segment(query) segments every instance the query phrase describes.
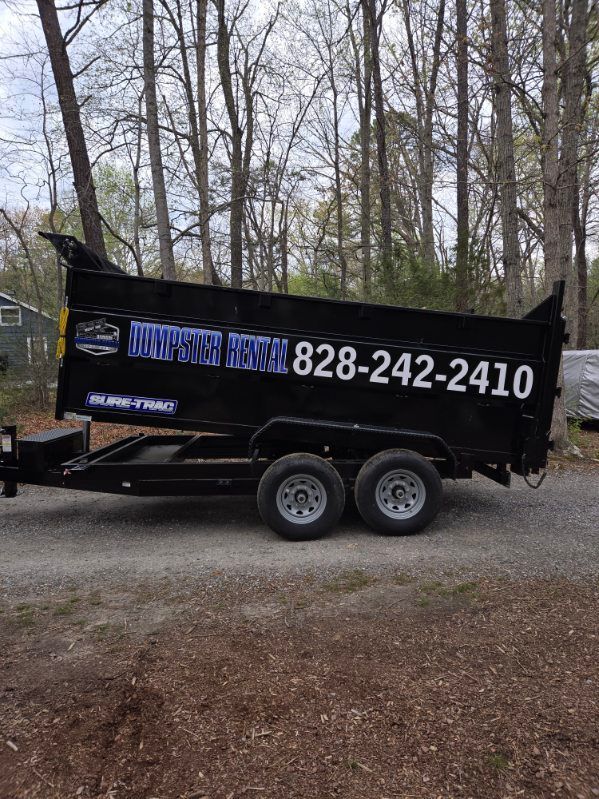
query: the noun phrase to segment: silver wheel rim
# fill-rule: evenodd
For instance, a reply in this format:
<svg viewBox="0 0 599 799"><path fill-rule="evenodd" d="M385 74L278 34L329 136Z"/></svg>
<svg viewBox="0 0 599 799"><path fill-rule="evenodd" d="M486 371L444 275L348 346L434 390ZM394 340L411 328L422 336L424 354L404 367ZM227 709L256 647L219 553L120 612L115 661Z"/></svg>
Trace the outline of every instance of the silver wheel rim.
<svg viewBox="0 0 599 799"><path fill-rule="evenodd" d="M426 489L422 480L418 475L409 470L399 469L385 474L379 481L376 487L375 494L377 506L382 513L393 519L406 519L414 516L423 508L426 497Z"/></svg>
<svg viewBox="0 0 599 799"><path fill-rule="evenodd" d="M281 484L277 492L276 500L277 508L282 517L295 524L307 524L313 522L323 514L327 503L327 495L323 484L315 477L305 474L298 474L288 478Z"/></svg>

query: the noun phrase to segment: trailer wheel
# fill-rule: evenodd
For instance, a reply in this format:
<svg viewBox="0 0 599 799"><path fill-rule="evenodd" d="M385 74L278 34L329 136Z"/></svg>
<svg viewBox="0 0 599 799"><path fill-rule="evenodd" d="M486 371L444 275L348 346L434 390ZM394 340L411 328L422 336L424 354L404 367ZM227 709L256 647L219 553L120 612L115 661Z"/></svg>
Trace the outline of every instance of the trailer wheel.
<svg viewBox="0 0 599 799"><path fill-rule="evenodd" d="M407 450L386 450L372 457L362 466L355 483L356 504L364 521L375 530L386 535L407 535L420 531L434 519L440 508L442 496L442 483L437 469L421 455Z"/></svg>
<svg viewBox="0 0 599 799"><path fill-rule="evenodd" d="M301 541L316 539L325 535L338 521L343 511L345 500L345 494L342 480L335 468L323 458L307 453L285 455L277 460L266 470L259 484L257 498L259 511L264 522L280 535L288 540Z"/></svg>

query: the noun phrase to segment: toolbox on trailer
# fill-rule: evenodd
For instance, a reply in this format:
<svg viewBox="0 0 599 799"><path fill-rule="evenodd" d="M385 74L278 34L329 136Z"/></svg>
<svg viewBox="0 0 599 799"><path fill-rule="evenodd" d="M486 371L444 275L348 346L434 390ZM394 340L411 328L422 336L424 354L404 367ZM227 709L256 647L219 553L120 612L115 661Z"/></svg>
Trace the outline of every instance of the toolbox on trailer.
<svg viewBox="0 0 599 799"><path fill-rule="evenodd" d="M110 270L69 268L60 323L57 418L141 425L190 431L186 434L130 437L90 454L78 439L44 440L44 453L32 454L36 442L12 442L13 452L0 463L0 479L13 484L19 480L122 493L155 494L245 493L257 491L262 516L282 534L295 538L316 537L337 520L347 490L354 489L360 513L371 525L389 533L415 531L431 520L440 502L440 477L470 477L474 469L507 486L511 471L526 476L545 468L564 328L562 315L563 283L555 283L552 294L522 319L434 311L275 294L129 276L110 263ZM64 446L82 449L64 456Z"/></svg>

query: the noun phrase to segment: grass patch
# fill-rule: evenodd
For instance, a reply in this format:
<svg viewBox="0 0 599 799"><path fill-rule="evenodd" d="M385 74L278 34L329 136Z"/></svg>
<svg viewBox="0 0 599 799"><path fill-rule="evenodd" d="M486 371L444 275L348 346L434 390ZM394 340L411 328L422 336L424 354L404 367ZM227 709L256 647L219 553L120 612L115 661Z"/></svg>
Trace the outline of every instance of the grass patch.
<svg viewBox="0 0 599 799"><path fill-rule="evenodd" d="M418 588L420 599L417 603L424 607L428 606L432 597L439 597L472 599L477 595L478 589L478 584L473 581L467 581L448 586L442 582L437 580L432 580L422 583Z"/></svg>
<svg viewBox="0 0 599 799"><path fill-rule="evenodd" d="M447 588L440 589L439 593L444 596L451 596L455 597L466 596L473 596L478 590L478 583L471 581L467 581Z"/></svg>
<svg viewBox="0 0 599 799"><path fill-rule="evenodd" d="M127 628L122 624L118 623L118 624L107 622L96 625L93 627L92 632L97 641L104 641L110 637L115 643L127 635Z"/></svg>
<svg viewBox="0 0 599 799"><path fill-rule="evenodd" d="M411 584L414 580L414 578L403 572L398 573L393 579L393 583L399 586L403 586Z"/></svg>
<svg viewBox="0 0 599 799"><path fill-rule="evenodd" d="M77 596L73 596L61 605L57 606L54 610L53 615L56 616L66 616L70 615L74 612L75 606L81 599Z"/></svg>
<svg viewBox="0 0 599 799"><path fill-rule="evenodd" d="M324 585L325 590L335 593L351 593L362 589L373 583L374 579L360 569L356 569L343 572L338 576Z"/></svg>
<svg viewBox="0 0 599 799"><path fill-rule="evenodd" d="M20 604L16 606L16 621L19 626L26 627L31 627L35 622L35 611L34 607L28 604Z"/></svg>
<svg viewBox="0 0 599 799"><path fill-rule="evenodd" d="M509 766L509 761L508 757L504 754L500 752L495 752L490 754L486 756L486 761L488 765L495 770L502 771L506 770Z"/></svg>
<svg viewBox="0 0 599 799"><path fill-rule="evenodd" d="M419 587L420 592L427 594L439 594L441 590L445 588L444 583L440 581L436 580L428 581L421 584Z"/></svg>
<svg viewBox="0 0 599 799"><path fill-rule="evenodd" d="M571 443L575 446L579 448L582 446L581 428L582 423L580 419L568 419L567 423L568 431L568 436Z"/></svg>
<svg viewBox="0 0 599 799"><path fill-rule="evenodd" d="M111 627L110 623L104 623L96 625L93 629L93 633L97 640L101 640L105 639L108 635L110 631Z"/></svg>

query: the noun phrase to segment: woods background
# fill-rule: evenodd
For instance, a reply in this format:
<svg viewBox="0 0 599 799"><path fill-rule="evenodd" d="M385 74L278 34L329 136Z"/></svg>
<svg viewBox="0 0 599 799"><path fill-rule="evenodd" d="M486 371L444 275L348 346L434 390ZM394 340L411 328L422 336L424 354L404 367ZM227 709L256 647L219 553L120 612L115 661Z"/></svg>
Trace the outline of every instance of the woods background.
<svg viewBox="0 0 599 799"><path fill-rule="evenodd" d="M62 302L62 278L53 252L35 233L40 229L73 233L130 272L266 290L520 316L547 294L554 279L566 278L570 347L599 347L598 175L597 6L592 0L286 0L82 0L5 2L0 7L3 52L0 57L0 286L55 315Z"/></svg>

